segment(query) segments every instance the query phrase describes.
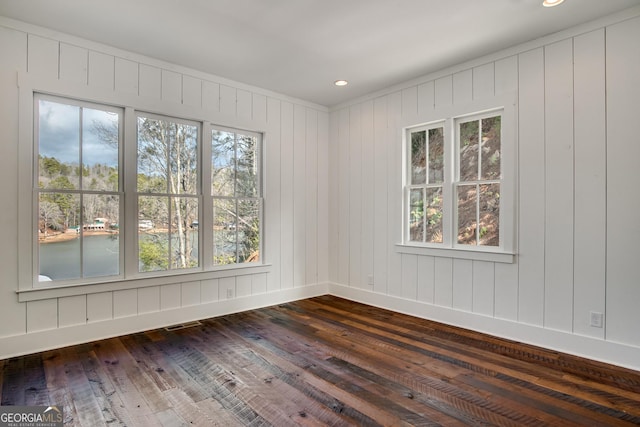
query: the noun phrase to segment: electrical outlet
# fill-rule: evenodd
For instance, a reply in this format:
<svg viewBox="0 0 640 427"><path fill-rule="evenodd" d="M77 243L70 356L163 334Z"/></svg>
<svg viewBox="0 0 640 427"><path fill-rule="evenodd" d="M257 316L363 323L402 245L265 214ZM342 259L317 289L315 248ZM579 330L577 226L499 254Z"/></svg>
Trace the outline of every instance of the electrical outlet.
<svg viewBox="0 0 640 427"><path fill-rule="evenodd" d="M227 289L227 299L233 298L233 289Z"/></svg>
<svg viewBox="0 0 640 427"><path fill-rule="evenodd" d="M368 275L367 278L367 284L371 286L375 285L374 284L374 276L372 275Z"/></svg>
<svg viewBox="0 0 640 427"><path fill-rule="evenodd" d="M604 314L599 312L592 312L594 311L590 312L590 326L598 328L603 328Z"/></svg>

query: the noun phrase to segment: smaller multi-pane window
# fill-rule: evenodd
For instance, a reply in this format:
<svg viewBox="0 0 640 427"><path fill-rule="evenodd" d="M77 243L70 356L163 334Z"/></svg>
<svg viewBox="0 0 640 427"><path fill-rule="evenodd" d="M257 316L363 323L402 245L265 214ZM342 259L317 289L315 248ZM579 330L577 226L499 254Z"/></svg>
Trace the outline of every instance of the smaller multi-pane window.
<svg viewBox="0 0 640 427"><path fill-rule="evenodd" d="M459 118L449 118L424 126L409 128L407 132L405 190L405 242L445 248L501 247L501 194L503 183L502 110Z"/></svg>
<svg viewBox="0 0 640 427"><path fill-rule="evenodd" d="M457 178L455 184L457 223L457 243L464 245L491 246L500 246L500 216L501 168L501 116L494 113L487 116L460 120L456 121L457 159Z"/></svg>
<svg viewBox="0 0 640 427"><path fill-rule="evenodd" d="M415 242L443 243L443 207L444 163L444 127L441 123L427 127L411 130L410 135L410 171L409 200L409 240Z"/></svg>
<svg viewBox="0 0 640 427"><path fill-rule="evenodd" d="M260 178L260 154L261 136L251 132L220 128L211 130L211 159L212 163L211 194L213 201L213 265L222 265L253 262L261 261L260 249L261 229L260 222L262 206L262 190Z"/></svg>

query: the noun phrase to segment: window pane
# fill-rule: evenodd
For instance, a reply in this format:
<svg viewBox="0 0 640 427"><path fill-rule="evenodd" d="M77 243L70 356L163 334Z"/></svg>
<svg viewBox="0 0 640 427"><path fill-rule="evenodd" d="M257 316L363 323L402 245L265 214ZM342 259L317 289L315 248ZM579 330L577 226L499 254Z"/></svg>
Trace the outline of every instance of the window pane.
<svg viewBox="0 0 640 427"><path fill-rule="evenodd" d="M140 196L138 200L138 229L139 234L138 239L139 267L140 272L163 270L169 269L169 225L168 216L169 214L168 197L144 196Z"/></svg>
<svg viewBox="0 0 640 427"><path fill-rule="evenodd" d="M236 186L237 196L254 197L258 195L258 164L257 137L236 134L237 158L237 188Z"/></svg>
<svg viewBox="0 0 640 427"><path fill-rule="evenodd" d="M494 184L480 185L480 202L479 211L480 216L479 239L479 244L486 246L499 246L499 234L500 184Z"/></svg>
<svg viewBox="0 0 640 427"><path fill-rule="evenodd" d="M237 229L238 243L238 263L255 262L260 261L260 240L259 201L255 200L238 200L238 225Z"/></svg>
<svg viewBox="0 0 640 427"><path fill-rule="evenodd" d="M410 189L410 203L409 216L410 232L409 237L410 241L424 242L424 222L425 218L424 205L424 189Z"/></svg>
<svg viewBox="0 0 640 427"><path fill-rule="evenodd" d="M481 164L482 174L481 178L486 180L495 179L500 179L501 175L501 167L500 163L501 153L501 116L496 116L482 120L482 146L481 151L482 155Z"/></svg>
<svg viewBox="0 0 640 427"><path fill-rule="evenodd" d="M444 178L444 138L443 127L432 129L429 130L429 183L433 184L436 183L442 183Z"/></svg>
<svg viewBox="0 0 640 427"><path fill-rule="evenodd" d="M443 208L442 187L437 188L426 188L426 201L427 205L426 210L426 242L435 243L443 243L443 224L442 220L443 216Z"/></svg>
<svg viewBox="0 0 640 427"><path fill-rule="evenodd" d="M478 159L479 121L464 122L459 125L460 138L459 153L459 161L460 181L473 181L478 179Z"/></svg>
<svg viewBox="0 0 640 427"><path fill-rule="evenodd" d="M426 184L426 131L411 132L411 185Z"/></svg>
<svg viewBox="0 0 640 427"><path fill-rule="evenodd" d="M78 189L79 185L78 175L80 162L80 107L68 105L47 101L39 100L38 144L39 188L56 189Z"/></svg>
<svg viewBox="0 0 640 427"><path fill-rule="evenodd" d="M172 269L192 268L199 266L198 257L198 228L193 226L198 217L198 199L194 197L171 197L171 204L172 220L170 229L171 265Z"/></svg>
<svg viewBox="0 0 640 427"><path fill-rule="evenodd" d="M118 191L118 181L119 117L116 113L86 108L82 109L83 128L82 141L83 189L106 191Z"/></svg>
<svg viewBox="0 0 640 427"><path fill-rule="evenodd" d="M170 166L169 173L169 192L172 194L189 194L194 195L198 193L197 184L198 157L197 152L197 134L198 128L195 126L169 122L163 122L166 127L169 147L169 162Z"/></svg>
<svg viewBox="0 0 640 427"><path fill-rule="evenodd" d="M142 117L138 117L138 142L137 177L137 192L143 192L166 193L169 189L167 188L169 139L167 122Z"/></svg>
<svg viewBox="0 0 640 427"><path fill-rule="evenodd" d="M236 263L237 259L237 239L236 202L232 199L214 199L214 228L213 232L214 242L214 265L223 265Z"/></svg>
<svg viewBox="0 0 640 427"><path fill-rule="evenodd" d="M458 201L458 243L461 244L476 245L477 211L477 185L461 185L457 187Z"/></svg>
<svg viewBox="0 0 640 427"><path fill-rule="evenodd" d="M235 193L234 185L235 179L235 137L234 133L215 130L212 133L212 195L216 196L233 197Z"/></svg>
<svg viewBox="0 0 640 427"><path fill-rule="evenodd" d="M80 220L80 197L76 194L48 192L39 194L39 219L38 223L39 247L39 274L53 280L81 278L79 228Z"/></svg>
<svg viewBox="0 0 640 427"><path fill-rule="evenodd" d="M82 231L83 277L93 277L115 275L120 274L119 261L119 195L104 195L88 194L83 196L83 224Z"/></svg>

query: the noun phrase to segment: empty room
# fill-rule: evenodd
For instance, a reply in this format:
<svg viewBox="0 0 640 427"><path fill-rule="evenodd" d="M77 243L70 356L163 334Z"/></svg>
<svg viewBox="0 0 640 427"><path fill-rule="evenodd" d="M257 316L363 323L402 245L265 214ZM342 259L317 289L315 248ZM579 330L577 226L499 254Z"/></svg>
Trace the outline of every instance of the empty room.
<svg viewBox="0 0 640 427"><path fill-rule="evenodd" d="M594 426L640 425L640 191L640 108L640 3L636 0L157 0L0 0L0 189L4 203L0 215L4 246L0 247L0 426L174 426L401 425Z"/></svg>

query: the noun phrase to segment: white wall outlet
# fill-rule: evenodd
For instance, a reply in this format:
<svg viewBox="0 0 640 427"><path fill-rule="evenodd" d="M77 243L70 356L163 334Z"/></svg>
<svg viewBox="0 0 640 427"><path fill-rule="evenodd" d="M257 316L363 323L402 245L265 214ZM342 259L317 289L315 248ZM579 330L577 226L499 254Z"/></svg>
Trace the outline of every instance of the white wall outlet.
<svg viewBox="0 0 640 427"><path fill-rule="evenodd" d="M371 286L375 285L374 284L374 276L372 275L368 275L367 278L367 284Z"/></svg>
<svg viewBox="0 0 640 427"><path fill-rule="evenodd" d="M604 315L604 314L600 312L596 312L592 311L591 313L590 311L590 324L592 327L601 328L603 327Z"/></svg>
<svg viewBox="0 0 640 427"><path fill-rule="evenodd" d="M227 289L226 295L227 299L229 299L233 298L233 293L234 295L233 289L229 289L231 288Z"/></svg>

